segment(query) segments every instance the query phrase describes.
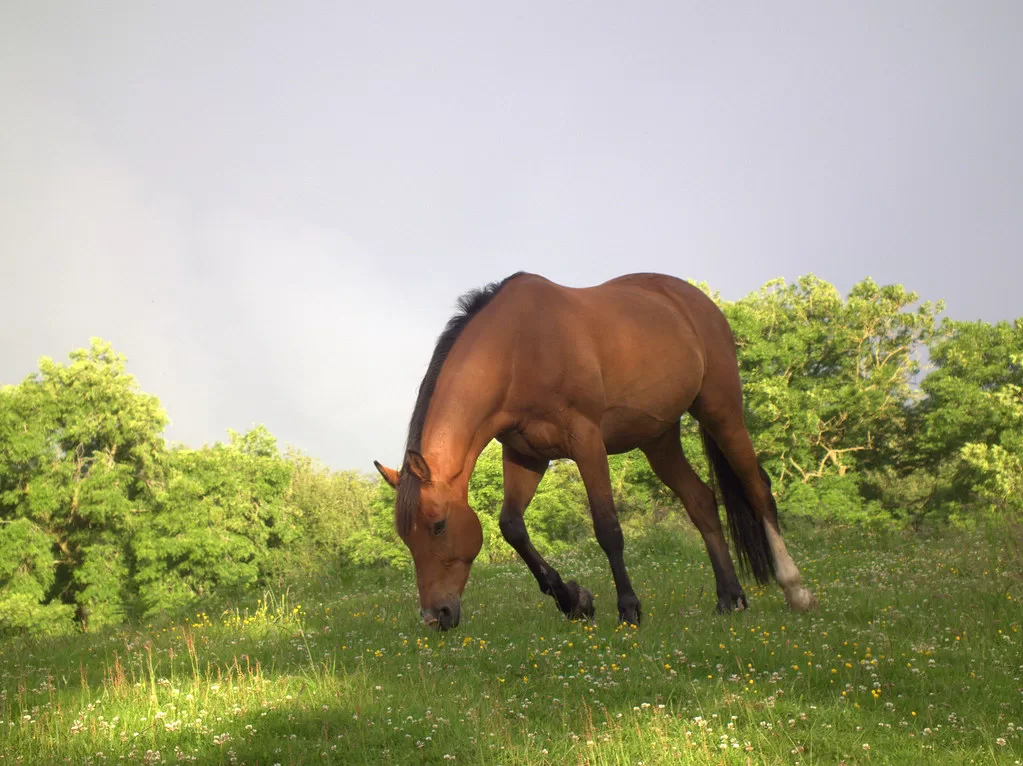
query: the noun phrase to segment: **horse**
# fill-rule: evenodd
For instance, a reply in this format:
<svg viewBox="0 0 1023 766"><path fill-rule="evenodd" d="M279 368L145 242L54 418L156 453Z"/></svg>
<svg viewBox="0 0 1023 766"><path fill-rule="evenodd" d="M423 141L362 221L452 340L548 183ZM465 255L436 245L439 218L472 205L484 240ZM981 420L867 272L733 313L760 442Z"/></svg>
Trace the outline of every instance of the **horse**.
<svg viewBox="0 0 1023 766"><path fill-rule="evenodd" d="M438 340L415 400L400 471L373 461L382 478L395 489L395 528L413 557L422 621L444 631L459 624L461 597L482 544L481 522L468 504L468 481L480 453L493 438L502 445L503 501L498 524L504 538L524 561L541 589L569 619L594 617L593 595L574 581L566 581L532 546L523 516L551 460L573 459L584 484L596 539L608 558L616 589L619 621L639 626L642 611L625 566L623 537L612 494L607 455L640 449L661 481L679 498L705 543L714 572L719 612L748 609L748 599L736 576L719 515L715 491L697 476L681 449L680 420L687 411L696 419L722 498L740 566L762 584L774 577L793 611L815 609L817 599L804 586L779 530L777 506L744 422L743 401L734 337L721 309L698 288L676 277L650 273L628 274L593 287L569 288L535 274L520 272L464 294Z"/></svg>

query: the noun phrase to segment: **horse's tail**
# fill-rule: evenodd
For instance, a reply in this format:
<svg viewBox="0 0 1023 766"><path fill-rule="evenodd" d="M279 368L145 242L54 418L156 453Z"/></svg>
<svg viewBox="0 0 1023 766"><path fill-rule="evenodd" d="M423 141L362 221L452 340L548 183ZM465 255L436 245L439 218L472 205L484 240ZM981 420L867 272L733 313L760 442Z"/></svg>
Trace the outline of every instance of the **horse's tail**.
<svg viewBox="0 0 1023 766"><path fill-rule="evenodd" d="M741 568L749 573L761 584L767 583L774 574L774 564L764 525L751 503L739 478L718 445L702 425L700 430L706 455L712 471L712 483L718 486L725 508L730 532ZM761 467L761 476L770 490L770 479ZM778 514L773 497L769 492L773 509Z"/></svg>

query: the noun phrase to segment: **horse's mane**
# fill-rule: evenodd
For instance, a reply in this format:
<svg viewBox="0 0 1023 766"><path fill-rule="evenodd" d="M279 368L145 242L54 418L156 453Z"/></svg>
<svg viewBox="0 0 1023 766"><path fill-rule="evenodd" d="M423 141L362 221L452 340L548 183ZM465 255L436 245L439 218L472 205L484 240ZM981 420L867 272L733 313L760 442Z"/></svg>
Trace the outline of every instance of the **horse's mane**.
<svg viewBox="0 0 1023 766"><path fill-rule="evenodd" d="M410 470L408 463L408 450L420 452L424 425L432 397L444 363L455 343L472 318L482 311L508 282L522 274L518 272L500 281L490 283L481 288L472 290L461 296L457 302L457 311L448 322L438 339L426 372L419 388L408 429L405 458L400 474L395 507L395 524L400 535L405 536L410 531L419 504L421 483L417 476Z"/></svg>

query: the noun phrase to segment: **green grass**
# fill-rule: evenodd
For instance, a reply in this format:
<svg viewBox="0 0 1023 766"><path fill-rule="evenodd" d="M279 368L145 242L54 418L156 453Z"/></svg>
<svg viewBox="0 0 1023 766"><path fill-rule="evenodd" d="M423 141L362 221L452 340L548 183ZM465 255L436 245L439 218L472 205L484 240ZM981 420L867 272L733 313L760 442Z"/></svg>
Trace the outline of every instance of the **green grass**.
<svg viewBox="0 0 1023 766"><path fill-rule="evenodd" d="M595 623L566 622L519 563L473 569L460 628L442 635L419 626L411 571L322 577L221 614L198 614L188 620L60 640L10 640L0 645L0 763L238 763L250 764L401 763L599 764L722 763L1020 763L1023 758L1023 552L1017 533L947 533L929 538L834 527L788 529L789 548L821 603L815 615L787 612L780 589L749 587L750 612L718 617L709 562L696 533L667 524L643 537L627 536L627 561L645 611L641 629L616 626L615 600L605 559L594 543L557 562L561 572L594 590L598 611Z"/></svg>

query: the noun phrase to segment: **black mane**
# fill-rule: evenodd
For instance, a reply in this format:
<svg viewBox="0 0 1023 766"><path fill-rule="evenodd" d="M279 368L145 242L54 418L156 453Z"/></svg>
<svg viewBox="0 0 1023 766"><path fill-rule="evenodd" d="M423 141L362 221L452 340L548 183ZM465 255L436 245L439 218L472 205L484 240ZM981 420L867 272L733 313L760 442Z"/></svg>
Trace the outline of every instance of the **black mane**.
<svg viewBox="0 0 1023 766"><path fill-rule="evenodd" d="M457 300L457 311L448 322L438 339L425 375L420 385L409 425L406 446L406 454L400 475L395 508L395 521L398 532L403 536L410 531L420 499L420 481L409 468L407 455L409 450L420 452L424 425L431 400L444 363L458 338L473 317L483 310L508 282L522 274L518 272L499 282L492 282L481 288L469 291Z"/></svg>

